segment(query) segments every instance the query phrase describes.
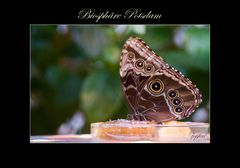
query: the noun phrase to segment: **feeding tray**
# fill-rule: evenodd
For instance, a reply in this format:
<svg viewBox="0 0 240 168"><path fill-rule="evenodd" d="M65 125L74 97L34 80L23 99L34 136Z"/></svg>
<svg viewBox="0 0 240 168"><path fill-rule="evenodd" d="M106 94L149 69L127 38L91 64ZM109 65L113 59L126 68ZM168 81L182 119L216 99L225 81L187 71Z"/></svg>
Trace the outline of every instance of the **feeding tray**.
<svg viewBox="0 0 240 168"><path fill-rule="evenodd" d="M104 122L91 123L91 135L94 140L99 141L140 141L163 142L194 142L200 142L206 143L210 141L209 130L209 123L187 122L174 121L166 122L161 124L157 124L154 122L119 119L120 120L116 120Z"/></svg>

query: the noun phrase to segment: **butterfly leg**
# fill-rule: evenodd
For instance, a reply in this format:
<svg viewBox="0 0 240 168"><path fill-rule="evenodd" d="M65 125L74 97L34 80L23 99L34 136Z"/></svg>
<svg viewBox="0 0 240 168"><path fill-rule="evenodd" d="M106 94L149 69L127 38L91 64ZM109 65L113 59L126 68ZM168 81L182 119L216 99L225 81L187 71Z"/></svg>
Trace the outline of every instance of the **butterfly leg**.
<svg viewBox="0 0 240 168"><path fill-rule="evenodd" d="M128 114L127 119L130 120L134 120L143 121L147 121L147 118L141 113L136 113L134 114Z"/></svg>
<svg viewBox="0 0 240 168"><path fill-rule="evenodd" d="M134 115L132 114L128 114L127 117L128 120L134 120Z"/></svg>
<svg viewBox="0 0 240 168"><path fill-rule="evenodd" d="M138 113L138 115L141 121L146 121L147 120L145 116L141 113Z"/></svg>
<svg viewBox="0 0 240 168"><path fill-rule="evenodd" d="M128 114L127 119L130 120L142 120L139 114L140 113L136 113L134 114Z"/></svg>

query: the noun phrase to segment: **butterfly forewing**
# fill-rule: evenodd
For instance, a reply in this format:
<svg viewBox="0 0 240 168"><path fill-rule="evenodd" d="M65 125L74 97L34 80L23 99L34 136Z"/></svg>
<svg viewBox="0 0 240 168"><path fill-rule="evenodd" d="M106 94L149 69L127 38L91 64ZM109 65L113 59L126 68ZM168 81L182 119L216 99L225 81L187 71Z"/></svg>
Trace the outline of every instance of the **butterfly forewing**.
<svg viewBox="0 0 240 168"><path fill-rule="evenodd" d="M156 55L140 38L130 37L124 45L120 61L120 75L124 94L131 108L132 112L131 111L132 118L142 120L152 120L157 122L161 122L184 118L190 115L197 107L201 102L201 96L198 89L193 85L191 81L185 77L179 72L164 62L162 58Z"/></svg>

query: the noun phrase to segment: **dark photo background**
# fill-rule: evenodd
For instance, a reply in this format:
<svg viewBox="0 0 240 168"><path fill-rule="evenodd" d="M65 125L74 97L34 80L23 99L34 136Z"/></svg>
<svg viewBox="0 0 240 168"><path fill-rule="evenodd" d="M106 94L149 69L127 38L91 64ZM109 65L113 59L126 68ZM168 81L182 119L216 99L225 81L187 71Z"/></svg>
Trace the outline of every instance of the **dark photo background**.
<svg viewBox="0 0 240 168"><path fill-rule="evenodd" d="M210 104L209 96L210 44L210 25L40 25L32 24L30 27L30 45L31 55L30 82L31 80L30 114L31 124L30 122L31 135L59 134L74 133L90 133L89 127L91 122L105 121L112 119L125 118L129 110L127 101L124 99L120 84L119 67L119 60L122 47L129 36L137 36L143 39L156 53L162 57L172 66L179 70L197 85L203 96L203 102L196 112L184 121L188 121L209 122Z"/></svg>

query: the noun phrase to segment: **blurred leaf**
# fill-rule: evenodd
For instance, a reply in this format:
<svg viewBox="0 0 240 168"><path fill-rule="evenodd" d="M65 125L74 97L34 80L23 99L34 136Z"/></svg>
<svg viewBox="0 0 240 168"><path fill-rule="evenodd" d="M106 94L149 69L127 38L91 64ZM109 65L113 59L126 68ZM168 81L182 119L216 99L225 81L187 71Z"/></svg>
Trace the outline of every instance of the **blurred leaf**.
<svg viewBox="0 0 240 168"><path fill-rule="evenodd" d="M116 64L119 64L120 57L121 53L121 51L118 46L117 46L113 44L110 45L104 49L103 53L104 57L103 58L105 62L106 60L106 62L116 66Z"/></svg>
<svg viewBox="0 0 240 168"><path fill-rule="evenodd" d="M190 26L183 28L183 47L186 51L190 57L189 58L189 62L194 62L194 66L195 66L198 68L200 68L205 71L209 71L209 62L210 56L209 58L210 46L210 39L209 28L207 27L188 27Z"/></svg>
<svg viewBox="0 0 240 168"><path fill-rule="evenodd" d="M81 81L79 77L74 75L70 75L72 76L67 76L63 82L60 85L57 89L57 93L55 99L55 103L58 105L64 105L69 104L73 102L78 100L79 94L81 83Z"/></svg>
<svg viewBox="0 0 240 168"><path fill-rule="evenodd" d="M184 71L188 69L192 69L192 68L201 70L206 71L210 70L209 69L209 66L208 59L205 59L201 57L194 57L190 55L186 52L182 50L171 50L167 51L158 52L160 53L159 55L165 59L167 63L168 63L175 68L181 71Z"/></svg>
<svg viewBox="0 0 240 168"><path fill-rule="evenodd" d="M137 34L145 34L146 30L146 26L144 25L130 25L129 27L128 25L129 30L135 32Z"/></svg>
<svg viewBox="0 0 240 168"><path fill-rule="evenodd" d="M128 25L114 25L114 30L116 33L120 35L127 31L128 27Z"/></svg>
<svg viewBox="0 0 240 168"><path fill-rule="evenodd" d="M190 27L185 30L185 47L187 51L189 54L193 54L193 56L202 56L206 58L209 58L210 42L210 38L209 29L204 27L202 28Z"/></svg>
<svg viewBox="0 0 240 168"><path fill-rule="evenodd" d="M113 27L115 28L114 29L117 34L121 35L125 33L133 33L141 35L146 33L146 26L144 25L117 25Z"/></svg>
<svg viewBox="0 0 240 168"><path fill-rule="evenodd" d="M131 111L129 105L128 107L128 103L126 99L124 97L121 102L120 108L115 112L111 118L109 118L110 120L125 119L127 118L127 116L130 112Z"/></svg>
<svg viewBox="0 0 240 168"><path fill-rule="evenodd" d="M55 88L56 93L55 98L55 103L61 105L65 105L72 102L77 100L78 98L80 87L81 81L79 76L77 75L67 73L66 71L59 67L55 66L53 67L49 67L46 73L46 78L50 85L54 88Z"/></svg>
<svg viewBox="0 0 240 168"><path fill-rule="evenodd" d="M45 77L46 79L49 83L51 85L54 87L58 87L65 79L67 75L66 72L67 71L65 71L61 68L57 66L49 66L46 71Z"/></svg>
<svg viewBox="0 0 240 168"><path fill-rule="evenodd" d="M120 85L119 76L115 74L111 74L110 72L102 70L103 71L95 71L90 74L89 75L84 82L80 95L81 105L82 110L85 114L87 119L89 122L104 121L109 119L117 110L120 107L122 98Z"/></svg>
<svg viewBox="0 0 240 168"><path fill-rule="evenodd" d="M106 33L102 27L101 26L97 29L94 28L96 27L90 26L73 26L71 27L72 33L72 38L81 48L85 50L90 57L94 58L99 55L106 44L107 42Z"/></svg>
<svg viewBox="0 0 240 168"><path fill-rule="evenodd" d="M201 105L202 106L206 106L207 103L209 99L209 74L208 72L200 71L196 69L191 69L191 70L188 76L193 82L195 84L196 84L202 94L202 98L203 102Z"/></svg>
<svg viewBox="0 0 240 168"><path fill-rule="evenodd" d="M173 45L173 27L163 26L150 26L152 25L146 27L148 28L146 29L147 33L142 37L144 40L150 47L153 50L157 53L165 48L170 47Z"/></svg>

